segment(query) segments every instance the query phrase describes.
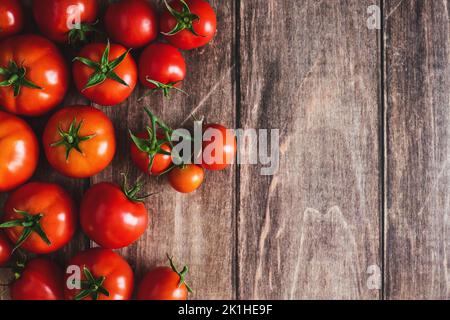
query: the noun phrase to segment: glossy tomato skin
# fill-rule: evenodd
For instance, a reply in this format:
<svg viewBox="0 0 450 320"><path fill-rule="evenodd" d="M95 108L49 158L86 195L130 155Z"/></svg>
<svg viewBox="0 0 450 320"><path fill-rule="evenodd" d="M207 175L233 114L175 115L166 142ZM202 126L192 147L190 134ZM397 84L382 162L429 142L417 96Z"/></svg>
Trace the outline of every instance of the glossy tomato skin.
<svg viewBox="0 0 450 320"><path fill-rule="evenodd" d="M146 274L144 278L141 282L138 289L137 298L139 300L187 300L188 292L185 283L179 286L180 276L169 267L157 267Z"/></svg>
<svg viewBox="0 0 450 320"><path fill-rule="evenodd" d="M98 12L98 0L92 0L33 0L33 14L40 30L45 36L54 41L60 43L68 43L68 34L70 30L67 22L75 21L76 14L79 13L80 17L80 23L93 23L96 21ZM78 8L77 12L72 8Z"/></svg>
<svg viewBox="0 0 450 320"><path fill-rule="evenodd" d="M77 224L77 217L72 200L64 189L55 184L33 182L22 186L10 195L6 202L3 217L3 222L24 218L14 210L16 209L27 212L32 215L43 214L40 224L50 241L50 245L46 244L34 231L30 236L20 247L35 254L45 254L56 251L68 243L74 235ZM23 230L22 227L5 228L6 234L12 243L16 243Z"/></svg>
<svg viewBox="0 0 450 320"><path fill-rule="evenodd" d="M97 278L104 276L105 278L103 285L109 293L109 297L104 295L100 294L98 300L127 300L131 299L133 290L133 272L130 266L121 256L109 249L97 248L92 248L79 253L69 261L68 266L77 266L81 269L85 266L89 269L93 276ZM66 284L64 291L64 295L67 300L74 300L75 296L81 291L76 289L69 289ZM67 273L64 283L66 283L69 276ZM87 300L91 300L91 296L84 299ZM85 280L83 273L81 280Z"/></svg>
<svg viewBox="0 0 450 320"><path fill-rule="evenodd" d="M128 87L112 79L106 79L103 83L87 89L84 89L90 77L96 71L76 60L73 65L73 75L75 84L80 93L94 103L104 106L113 106L126 100L135 88L137 81L137 66L132 56L128 54L121 64L114 70L117 75L128 84ZM103 53L106 47L105 43L96 43L85 46L77 56L89 59L95 62L100 62ZM109 61L112 61L126 52L126 48L117 44L111 44L110 50Z"/></svg>
<svg viewBox="0 0 450 320"><path fill-rule="evenodd" d="M68 87L68 72L65 60L55 45L45 38L35 35L21 35L8 38L0 42L0 67L6 67L11 60L15 61L18 65L22 65L26 70L25 78L43 89L30 88L22 86L19 96L15 97L12 86L4 87L0 87L0 106L12 113L27 116L38 116L44 114L58 105L63 99ZM0 81L5 80L4 76L0 75Z"/></svg>
<svg viewBox="0 0 450 320"><path fill-rule="evenodd" d="M149 221L147 210L142 202L135 202L130 200L118 185L104 182L92 186L85 194L82 200L80 211L81 226L89 238L104 248L115 249L125 247L133 243L146 231Z"/></svg>
<svg viewBox="0 0 450 320"><path fill-rule="evenodd" d="M96 175L108 166L114 157L116 149L116 142L114 128L112 123L105 113L100 110L90 106L70 106L61 109L52 116L48 122L44 131L43 137L44 151L49 162L57 171L66 176L76 178L86 178ZM66 157L66 148L64 145L54 146L51 145L62 139L57 128L67 131L74 120L78 123L82 122L81 128L79 133L81 137L92 136L92 138L88 140L80 142L79 146L82 152L72 149L67 160Z"/></svg>
<svg viewBox="0 0 450 320"><path fill-rule="evenodd" d="M207 1L203 0L186 0L191 12L199 16L200 20L193 23L193 28L199 36L194 35L192 32L186 29L181 31L174 35L169 36L165 36L166 40L176 47L185 50L189 50L203 46L210 42L216 33L217 25L217 20L215 12ZM162 33L167 33L174 29L177 24L176 20L166 8L160 17L160 29ZM170 6L177 11L180 12L182 8L182 4L179 0L170 1Z"/></svg>
<svg viewBox="0 0 450 320"><path fill-rule="evenodd" d="M0 3L0 40L12 35L19 33L23 28L24 23L23 10L19 0L2 0Z"/></svg>
<svg viewBox="0 0 450 320"><path fill-rule="evenodd" d="M177 191L181 193L190 193L194 191L200 187L203 182L204 178L204 169L198 165L192 164L187 164L180 167L176 167L171 170L168 175L169 182L172 187Z"/></svg>
<svg viewBox="0 0 450 320"><path fill-rule="evenodd" d="M39 147L37 139L34 133L27 123L21 119L13 115L0 111L0 192L5 192L13 189L26 182L33 174L37 166L39 155Z"/></svg>
<svg viewBox="0 0 450 320"><path fill-rule="evenodd" d="M154 40L158 34L158 17L154 9L150 3L145 0L122 0L118 2L110 4L105 15L105 24L107 32L113 41L121 44L128 48L137 48L142 47Z"/></svg>
<svg viewBox="0 0 450 320"><path fill-rule="evenodd" d="M139 79L141 84L151 89L155 89L157 87L146 80L147 78L153 80L166 84L183 81L186 75L186 64L184 59L179 50L171 45L160 43L154 43L145 48L140 57L139 64Z"/></svg>
<svg viewBox="0 0 450 320"><path fill-rule="evenodd" d="M225 127L219 124L209 124L203 127L204 134L203 151L201 165L204 169L211 170L223 170L233 163L235 156L236 156L237 144L235 135ZM220 135L221 139L216 141L216 135Z"/></svg>
<svg viewBox="0 0 450 320"><path fill-rule="evenodd" d="M64 277L62 271L58 265L47 259L38 258L27 262L25 267L21 273L20 278L11 285L10 292L12 300L64 300L63 281Z"/></svg>
<svg viewBox="0 0 450 320"><path fill-rule="evenodd" d="M0 267L5 265L10 259L12 254L13 247L7 236L5 235L3 231L0 231Z"/></svg>
<svg viewBox="0 0 450 320"><path fill-rule="evenodd" d="M147 169L150 163L150 159L148 154L139 150L133 142L131 145L131 157L133 161L140 170L145 173L151 175L157 175L163 172L169 168L172 163L171 156L162 154L156 154L154 160L153 165L150 171ZM147 132L142 132L136 135L138 138L145 139L149 139L149 136ZM170 145L167 143L161 146L163 150L170 153L171 149Z"/></svg>

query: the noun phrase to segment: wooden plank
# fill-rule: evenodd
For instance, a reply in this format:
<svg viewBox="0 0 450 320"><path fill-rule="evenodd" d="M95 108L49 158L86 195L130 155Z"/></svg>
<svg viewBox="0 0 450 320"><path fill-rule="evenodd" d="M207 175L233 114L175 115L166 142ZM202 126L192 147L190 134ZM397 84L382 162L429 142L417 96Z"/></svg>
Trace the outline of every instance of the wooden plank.
<svg viewBox="0 0 450 320"><path fill-rule="evenodd" d="M207 174L206 181L202 188L193 194L184 195L174 192L164 178L145 178L148 184L144 193L159 193L146 201L151 220L151 226L145 235L136 243L128 248L119 250L134 267L138 279L153 266L167 264L166 253L172 254L180 265L185 262L190 268L189 281L195 292L190 298L213 299L228 299L233 297L232 272L234 236L235 205L233 201L234 168L221 172ZM188 66L188 75L182 87L189 93L187 97L181 94L174 94L170 100L164 100L160 94L155 93L141 102L137 101L145 92L140 85L130 98L121 105L110 108L102 108L111 118L115 125L118 141L118 150L112 166L91 180L93 184L102 181L121 181L121 173L126 171L132 179L136 179L140 174L133 164L129 156L130 142L128 130L142 131L149 122L142 109L146 105L162 119L175 128L182 126L189 128L190 113L194 110L196 116L206 116L209 121L223 123L230 127L234 127L235 111L233 76L234 30L234 2L214 0L209 3L217 10L219 32L213 43L204 48L183 53ZM141 50L137 50L133 54L137 60ZM162 10L162 0L158 6Z"/></svg>
<svg viewBox="0 0 450 320"><path fill-rule="evenodd" d="M375 1L259 1L240 1L241 107L240 126L244 128L280 128L280 169L274 176L260 176L261 166L242 165L240 169L240 186L238 226L238 297L248 299L276 299L349 298L378 299L380 294L379 290L369 290L367 268L372 265L381 266L379 210L380 178L378 134L379 93L379 61L378 31L367 29L367 8Z"/></svg>
<svg viewBox="0 0 450 320"><path fill-rule="evenodd" d="M387 0L385 9L386 23L385 37L386 55L386 93L385 97L387 113L387 181L386 253L386 298L391 299L450 299L450 284L448 276L450 263L447 257L450 249L450 226L448 216L450 209L450 125L449 107L450 103L450 4L449 0L437 1L412 1Z"/></svg>

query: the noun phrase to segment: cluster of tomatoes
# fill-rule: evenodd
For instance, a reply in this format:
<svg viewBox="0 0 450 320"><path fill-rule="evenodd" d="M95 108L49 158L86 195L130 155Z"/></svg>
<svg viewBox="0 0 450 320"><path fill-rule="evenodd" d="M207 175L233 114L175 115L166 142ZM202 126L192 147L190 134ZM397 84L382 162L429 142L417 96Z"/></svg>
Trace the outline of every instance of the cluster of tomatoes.
<svg viewBox="0 0 450 320"><path fill-rule="evenodd" d="M11 192L6 202L0 226L0 265L7 263L17 248L36 254L47 254L59 250L72 239L79 221L85 234L101 247L79 252L69 262L67 272L63 273L50 259L38 258L15 266L16 279L10 286L12 299L131 299L133 291L133 272L127 261L111 250L128 246L138 240L147 229L149 222L148 214L141 191L143 183L139 181L129 186L125 176L122 185L106 182L93 185L83 196L78 213L70 196L62 187L53 183L27 182L35 172L39 156L39 142L30 126L20 116L33 117L45 114L61 103L68 89L69 73L65 59L55 44L84 44L72 63L72 73L74 84L80 93L94 103L103 106L114 106L126 100L139 82L151 91L160 90L166 97L171 90L182 91L178 87L186 73L186 65L180 50L189 50L206 45L216 34L216 15L206 0L174 0L166 4L160 16L147 0L120 0L109 5L103 21L109 41L85 44L97 30L98 4L96 0L33 0L33 14L42 35L26 34L19 35L24 24L23 9L17 0L1 0L0 5L0 107L6 111L0 111L0 192ZM46 125L42 140L46 158L53 168L63 175L73 178L87 178L98 174L110 164L116 152L114 125L104 112L92 106L66 106L53 113ZM215 128L226 138L214 149L224 157L215 162L203 155L199 164L183 163L175 165L172 158L171 128L145 108L151 123L144 132L129 135L132 142L131 158L142 171L151 176L166 174L172 187L182 193L192 192L202 184L205 170L222 170L228 166L236 151L236 140L221 124L204 125L204 131ZM170 267L161 267L151 270L139 284L137 299L185 299L190 289L185 280L188 268L178 270L169 256ZM130 53L131 48L143 48L138 65ZM153 42L161 32L167 43ZM206 147L215 141L207 141L202 145Z"/></svg>

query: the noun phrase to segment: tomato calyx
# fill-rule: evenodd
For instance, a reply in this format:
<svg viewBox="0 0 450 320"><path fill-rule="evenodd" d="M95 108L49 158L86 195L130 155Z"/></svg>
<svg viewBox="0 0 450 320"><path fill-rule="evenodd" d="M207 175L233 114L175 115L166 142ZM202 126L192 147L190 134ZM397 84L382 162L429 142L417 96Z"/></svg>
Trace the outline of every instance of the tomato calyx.
<svg viewBox="0 0 450 320"><path fill-rule="evenodd" d="M175 90L184 94L188 95L186 91L183 90L176 87L176 86L180 81L171 82L166 84L150 79L147 76L146 81L154 85L155 87L156 88L152 89L141 97L139 101L151 94L153 91L160 90L163 92L164 97L168 98L170 93L170 90Z"/></svg>
<svg viewBox="0 0 450 320"><path fill-rule="evenodd" d="M123 173L121 174L123 175L122 190L123 192L128 199L133 202L144 202L146 198L147 198L155 194L155 193L150 194L143 196L138 196L138 194L141 190L145 183L144 183L139 180L132 186L129 186L128 183L127 175Z"/></svg>
<svg viewBox="0 0 450 320"><path fill-rule="evenodd" d="M12 86L14 93L14 97L17 97L20 93L21 87L25 87L42 90L43 88L35 84L26 78L26 68L22 66L19 67L15 61L11 60L7 67L0 67L0 75L4 76L7 79L0 82L0 87L5 87Z"/></svg>
<svg viewBox="0 0 450 320"><path fill-rule="evenodd" d="M154 115L151 112L148 108L144 107L145 112L147 113L151 120L151 127L147 126L146 128L149 138L147 139L140 138L133 134L131 130L128 131L133 142L140 151L148 154L150 160L148 167L148 171L151 172L156 154L161 154L171 156L172 154L163 149L163 145L169 144L172 148L173 146L169 135L174 131L167 126L167 125ZM158 126L164 133L164 139L158 139L157 128Z"/></svg>
<svg viewBox="0 0 450 320"><path fill-rule="evenodd" d="M89 296L94 300L98 300L99 295L102 294L108 297L111 296L109 292L103 285L107 277L103 276L96 278L94 277L88 268L85 265L83 268L83 272L87 280L81 280L81 291L75 296L74 300L82 300Z"/></svg>
<svg viewBox="0 0 450 320"><path fill-rule="evenodd" d="M21 219L11 220L0 224L0 228L4 228L23 227L23 231L19 237L13 249L13 252L21 246L29 237L33 232L37 234L46 244L50 246L51 242L48 238L41 225L40 224L40 220L43 218L44 214L40 213L35 215L31 215L31 214L25 211L13 209L15 213L22 215L25 218Z"/></svg>
<svg viewBox="0 0 450 320"><path fill-rule="evenodd" d="M178 284L178 288L182 286L184 284L187 289L189 293L193 293L193 291L190 287L186 282L185 280L188 272L189 271L188 266L185 265L180 273L173 262L173 258L171 257L167 254L167 257L169 261L170 266L173 271L179 275L180 279L179 283Z"/></svg>
<svg viewBox="0 0 450 320"><path fill-rule="evenodd" d="M106 79L110 79L115 81L125 86L129 87L128 83L127 83L113 71L122 63L132 49L129 49L124 53L117 58L109 62L110 42L108 41L105 49L102 55L100 62L96 62L86 58L82 57L75 57L73 61L78 61L91 68L95 70L88 80L88 81L83 89L83 91L87 89L103 83Z"/></svg>
<svg viewBox="0 0 450 320"><path fill-rule="evenodd" d="M176 19L177 23L175 27L170 31L166 33L164 32L160 32L164 35L168 36L172 36L178 33L183 30L188 30L196 36L205 37L200 35L194 30L193 26L193 22L201 20L198 15L192 13L188 5L184 0L179 0L182 5L182 11L177 11L168 4L166 0L164 0L165 5L170 14Z"/></svg>
<svg viewBox="0 0 450 320"><path fill-rule="evenodd" d="M68 131L64 131L59 125L58 129L58 133L62 139L50 145L52 147L64 146L66 149L66 160L68 160L71 152L74 149L80 153L84 154L79 145L82 142L87 141L95 137L96 134L85 136L81 136L79 133L83 123L83 119L77 124L76 117L70 124Z"/></svg>
<svg viewBox="0 0 450 320"><path fill-rule="evenodd" d="M93 23L80 23L79 28L75 28L71 29L68 33L68 38L69 44L82 43L86 43L88 39L87 35L94 32L99 33L101 32L94 26L98 23L98 20Z"/></svg>

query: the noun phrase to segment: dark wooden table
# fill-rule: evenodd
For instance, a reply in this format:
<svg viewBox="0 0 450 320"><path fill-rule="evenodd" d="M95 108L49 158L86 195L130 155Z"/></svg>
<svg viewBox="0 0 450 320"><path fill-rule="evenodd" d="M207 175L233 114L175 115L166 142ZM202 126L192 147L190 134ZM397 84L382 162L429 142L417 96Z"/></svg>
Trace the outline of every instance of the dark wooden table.
<svg viewBox="0 0 450 320"><path fill-rule="evenodd" d="M143 129L147 121L141 107L147 105L174 127L189 126L190 113L237 128L280 128L280 170L275 176L260 176L261 165L238 165L220 173L208 173L204 186L194 194L184 195L172 191L165 180L149 179L148 192L159 192L147 200L152 226L137 244L120 251L134 267L138 278L152 266L164 264L166 251L190 266L190 282L195 290L194 299L306 299L316 298L385 299L450 298L450 98L450 0L271 0L211 1L219 18L219 32L213 43L202 49L184 53L190 72L183 86L191 95L175 94L171 100L163 100L158 93L138 102L144 91L141 86L126 103L112 108L103 108L115 123L119 148L112 166L91 180L69 180L53 172L43 157L34 179L62 183L78 201L86 187L100 181L119 181L121 172L127 172L135 179L139 174L129 159L128 129ZM67 248L53 256L62 264L75 252L94 245L80 232ZM383 17L377 30L367 21L376 10L379 6ZM73 90L65 100L65 105L88 102ZM46 119L32 120L39 135Z"/></svg>

